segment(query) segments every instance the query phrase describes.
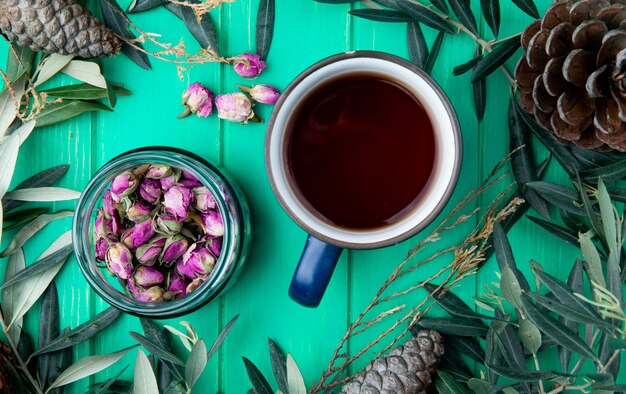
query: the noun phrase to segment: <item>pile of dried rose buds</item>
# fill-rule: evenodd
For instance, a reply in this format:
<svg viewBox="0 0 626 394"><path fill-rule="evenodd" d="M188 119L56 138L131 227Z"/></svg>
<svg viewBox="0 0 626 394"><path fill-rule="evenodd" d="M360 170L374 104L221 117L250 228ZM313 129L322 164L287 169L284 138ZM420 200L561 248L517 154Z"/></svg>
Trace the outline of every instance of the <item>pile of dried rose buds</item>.
<svg viewBox="0 0 626 394"><path fill-rule="evenodd" d="M112 275L116 276L134 298L143 302L159 302L182 298L202 285L212 272L221 253L224 224L214 196L191 174L183 170L162 164L145 164L116 176L102 198L102 206L96 214L94 233L96 259L104 265Z"/></svg>

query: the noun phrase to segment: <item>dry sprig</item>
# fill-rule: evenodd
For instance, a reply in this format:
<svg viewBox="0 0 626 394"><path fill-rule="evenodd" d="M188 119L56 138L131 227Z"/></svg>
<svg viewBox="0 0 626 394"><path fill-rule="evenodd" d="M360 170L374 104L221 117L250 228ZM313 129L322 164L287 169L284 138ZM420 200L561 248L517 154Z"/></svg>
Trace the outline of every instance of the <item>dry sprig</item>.
<svg viewBox="0 0 626 394"><path fill-rule="evenodd" d="M194 12L199 21L200 21L203 15L209 13L214 9L220 7L224 3L231 3L236 0L204 0L197 3L187 2L189 1L168 0L170 3L191 8Z"/></svg>
<svg viewBox="0 0 626 394"><path fill-rule="evenodd" d="M471 208L468 206L487 190L502 181L507 174L499 174L510 159L510 154L498 164L484 182L477 188L470 191L436 227L433 231L410 250L406 257L394 270L384 282L370 302L349 327L337 346L326 369L322 374L319 381L313 384L311 393L319 393L349 382L357 373L349 374L345 378L337 379L337 375L345 371L365 354L370 352L374 347L378 350L372 362L382 356L401 340L408 332L410 327L418 322L435 303L431 293L419 302L417 296L412 306L405 302L398 305L385 305L382 312L378 312L381 306L409 294L422 287L424 283L436 280L440 283L437 293L443 293L465 278L476 273L478 266L484 261L486 251L490 248L489 239L493 232L494 224L507 218L525 201L516 197L505 203L505 199L513 186L509 184L491 203L483 214L479 217L480 208ZM437 247L447 232L468 221L476 217L477 224L460 243L429 252L427 257L419 259L415 256L425 251L429 246ZM402 289L391 289L398 279L414 273L417 269L442 258L447 259L435 273L427 279L410 277L409 284ZM348 341L359 335L364 333L380 323L387 323L378 337L355 352L353 348L350 354L346 354Z"/></svg>

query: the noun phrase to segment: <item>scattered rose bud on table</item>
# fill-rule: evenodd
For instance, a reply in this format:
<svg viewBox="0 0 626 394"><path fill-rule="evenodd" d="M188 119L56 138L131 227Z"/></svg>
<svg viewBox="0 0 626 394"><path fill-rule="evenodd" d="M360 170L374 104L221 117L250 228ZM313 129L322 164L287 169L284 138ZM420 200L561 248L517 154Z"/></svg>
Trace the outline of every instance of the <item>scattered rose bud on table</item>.
<svg viewBox="0 0 626 394"><path fill-rule="evenodd" d="M189 86L182 96L182 105L187 107L178 117L181 118L188 116L193 113L200 117L208 117L212 112L212 100L214 95L210 90L200 83L196 82Z"/></svg>
<svg viewBox="0 0 626 394"><path fill-rule="evenodd" d="M97 261L106 264L106 269L126 286L127 294L142 302L158 302L171 301L182 298L202 285L211 274L221 254L222 238L224 234L224 222L215 198L209 189L205 186L191 173L162 164L148 164L122 173L115 177L101 198L102 204L97 212L93 229L93 249ZM195 94L202 95L202 90L197 87L190 91L186 104L197 106ZM240 97L234 97L230 109L246 112ZM250 103L246 96L240 93L248 102L246 117L253 116Z"/></svg>
<svg viewBox="0 0 626 394"><path fill-rule="evenodd" d="M277 88L270 85L264 84L260 84L254 86L251 88L239 85L238 86L242 91L249 94L252 100L262 104L266 104L271 105L275 104L278 100L280 96L280 92Z"/></svg>
<svg viewBox="0 0 626 394"><path fill-rule="evenodd" d="M224 94L216 97L216 106L218 113L218 117L230 121L247 123L248 120L252 119L255 115L252 109L252 104L249 98L242 93L236 92L234 93Z"/></svg>
<svg viewBox="0 0 626 394"><path fill-rule="evenodd" d="M266 67L266 63L262 60L258 54L245 53L240 55L233 58L233 66L236 73L242 77L247 78L257 78Z"/></svg>

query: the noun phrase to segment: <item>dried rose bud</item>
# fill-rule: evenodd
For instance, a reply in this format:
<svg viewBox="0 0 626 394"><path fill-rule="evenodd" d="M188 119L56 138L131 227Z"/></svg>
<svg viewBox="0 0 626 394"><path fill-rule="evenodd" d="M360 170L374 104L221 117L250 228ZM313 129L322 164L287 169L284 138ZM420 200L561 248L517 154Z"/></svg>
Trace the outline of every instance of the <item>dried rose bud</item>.
<svg viewBox="0 0 626 394"><path fill-rule="evenodd" d="M222 237L218 237L220 238L210 238L205 242L205 246L209 249L214 256L218 257L221 255L222 245L222 241L223 241Z"/></svg>
<svg viewBox="0 0 626 394"><path fill-rule="evenodd" d="M198 178L191 173L187 171L183 170L181 170L181 175L182 179L184 179L199 182Z"/></svg>
<svg viewBox="0 0 626 394"><path fill-rule="evenodd" d="M203 185L198 181L187 179L181 179L178 183L186 188L191 189L198 187L200 187Z"/></svg>
<svg viewBox="0 0 626 394"><path fill-rule="evenodd" d="M218 211L212 210L205 214L203 213L199 214L202 220L202 227L205 233L210 236L215 236L215 237L224 235L224 224L221 216Z"/></svg>
<svg viewBox="0 0 626 394"><path fill-rule="evenodd" d="M162 194L161 185L160 181L156 179L144 178L140 184L139 193L141 197L146 201L152 204L156 204L160 199Z"/></svg>
<svg viewBox="0 0 626 394"><path fill-rule="evenodd" d="M152 220L144 220L146 221L137 224L129 229L123 234L121 239L124 244L133 250L142 245L146 243L150 239L154 236L155 232L152 226Z"/></svg>
<svg viewBox="0 0 626 394"><path fill-rule="evenodd" d="M225 94L217 96L216 100L216 107L218 111L218 117L230 121L247 123L248 120L253 118L255 115L252 109L252 105L249 98L242 93L236 92L234 93Z"/></svg>
<svg viewBox="0 0 626 394"><path fill-rule="evenodd" d="M203 284L204 284L205 280L204 278L199 278L195 279L188 285L186 290L187 294L188 294L194 291L198 288Z"/></svg>
<svg viewBox="0 0 626 394"><path fill-rule="evenodd" d="M260 75L262 71L266 68L266 63L262 61L259 55L249 53L245 53L240 55L233 58L233 66L236 73L241 76L245 78L254 78Z"/></svg>
<svg viewBox="0 0 626 394"><path fill-rule="evenodd" d="M146 178L155 179L161 179L170 175L173 173L173 169L169 166L164 164L151 164L145 175Z"/></svg>
<svg viewBox="0 0 626 394"><path fill-rule="evenodd" d="M192 189L194 197L193 207L199 211L206 213L210 209L214 209L216 206L216 201L212 193L205 187L203 186Z"/></svg>
<svg viewBox="0 0 626 394"><path fill-rule="evenodd" d="M276 103L280 96L279 90L271 85L263 84L253 86L250 90L249 93L252 99L257 102L264 104L268 104L272 105Z"/></svg>
<svg viewBox="0 0 626 394"><path fill-rule="evenodd" d="M190 279L194 279L198 277L205 277L212 272L216 262L215 257L211 254L209 250L203 247L198 247L198 244L194 244L183 254L182 258L177 262L176 271L180 274Z"/></svg>
<svg viewBox="0 0 626 394"><path fill-rule="evenodd" d="M169 281L169 285L167 291L171 293L176 293L175 298L179 299L186 295L186 289L189 283L181 276L174 272L170 274Z"/></svg>
<svg viewBox="0 0 626 394"><path fill-rule="evenodd" d="M139 178L143 177L151 165L152 164L146 163L144 164L142 164L132 170L133 174L134 174Z"/></svg>
<svg viewBox="0 0 626 394"><path fill-rule="evenodd" d="M190 85L182 95L182 105L187 107L183 113L178 118L182 118L192 113L196 113L200 117L208 117L212 112L212 101L214 94L210 90L200 83L197 82Z"/></svg>
<svg viewBox="0 0 626 394"><path fill-rule="evenodd" d="M96 241L95 246L95 252L96 260L101 261L105 261L106 259L106 255L108 247L108 243L106 239L101 237Z"/></svg>
<svg viewBox="0 0 626 394"><path fill-rule="evenodd" d="M103 196L102 201L103 199L103 208L105 217L108 219L119 215L119 211L115 205L116 203L113 199L112 195L111 190L106 190L106 191Z"/></svg>
<svg viewBox="0 0 626 394"><path fill-rule="evenodd" d="M126 215L129 220L135 223L141 222L147 220L152 212L154 208L148 204L138 201L131 205L126 211Z"/></svg>
<svg viewBox="0 0 626 394"><path fill-rule="evenodd" d="M95 236L99 238L105 237L111 239L109 238L114 238L113 229L113 220L105 218L104 208L99 209L95 220L94 227Z"/></svg>
<svg viewBox="0 0 626 394"><path fill-rule="evenodd" d="M164 215L158 215L156 219L156 231L160 233L168 236L172 236L177 234L181 231L182 227L182 223L177 220L173 216L162 214Z"/></svg>
<svg viewBox="0 0 626 394"><path fill-rule="evenodd" d="M173 171L175 172L167 177L160 179L160 186L163 191L166 191L176 184L177 184L180 178L180 171Z"/></svg>
<svg viewBox="0 0 626 394"><path fill-rule="evenodd" d="M158 286L153 286L146 290L138 290L134 295L137 300L143 302L158 302L163 301L164 289Z"/></svg>
<svg viewBox="0 0 626 394"><path fill-rule="evenodd" d="M118 277L122 279L127 279L131 276L133 267L132 264L132 253L123 243L114 243L107 248L105 260L109 269Z"/></svg>
<svg viewBox="0 0 626 394"><path fill-rule="evenodd" d="M187 215L194 194L187 188L180 186L173 186L165 193L164 198L163 206L166 212L172 215L177 220L180 222L184 221Z"/></svg>
<svg viewBox="0 0 626 394"><path fill-rule="evenodd" d="M145 266L139 266L136 270L133 276L135 283L139 285L144 287L148 287L163 283L164 279L164 275L159 271L151 267Z"/></svg>
<svg viewBox="0 0 626 394"><path fill-rule="evenodd" d="M151 239L145 244L138 247L135 252L135 256L140 263L144 265L151 266L156 263L157 259L161 254L166 241L167 237L160 235Z"/></svg>
<svg viewBox="0 0 626 394"><path fill-rule="evenodd" d="M189 247L189 241L183 236L178 235L170 238L165 244L161 259L162 263L168 263L172 262L182 256Z"/></svg>
<svg viewBox="0 0 626 394"><path fill-rule="evenodd" d="M111 183L110 191L113 193L114 197L122 198L131 194L135 191L139 184L138 179L131 171L126 171L121 174L115 177Z"/></svg>

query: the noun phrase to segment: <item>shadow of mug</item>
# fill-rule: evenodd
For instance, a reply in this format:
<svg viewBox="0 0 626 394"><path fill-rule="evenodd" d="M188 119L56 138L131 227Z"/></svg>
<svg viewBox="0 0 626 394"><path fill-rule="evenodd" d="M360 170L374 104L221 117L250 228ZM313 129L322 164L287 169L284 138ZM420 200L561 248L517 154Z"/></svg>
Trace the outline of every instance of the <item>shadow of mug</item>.
<svg viewBox="0 0 626 394"><path fill-rule="evenodd" d="M313 65L298 76L287 88L277 103L269 121L265 144L265 163L271 186L282 207L293 220L309 234L289 289L289 296L301 305L312 307L319 305L343 249L372 249L392 245L411 237L428 225L443 209L454 189L461 168L462 146L460 130L455 111L441 88L422 70L403 59L386 53L371 51L356 51L332 56ZM394 82L414 96L417 105L424 109L431 123L434 140L434 161L428 180L408 211L396 220L386 225L368 229L356 229L340 226L327 219L308 201L299 188L290 165L288 147L294 118L299 112L299 107L315 89L329 81L365 74Z"/></svg>

